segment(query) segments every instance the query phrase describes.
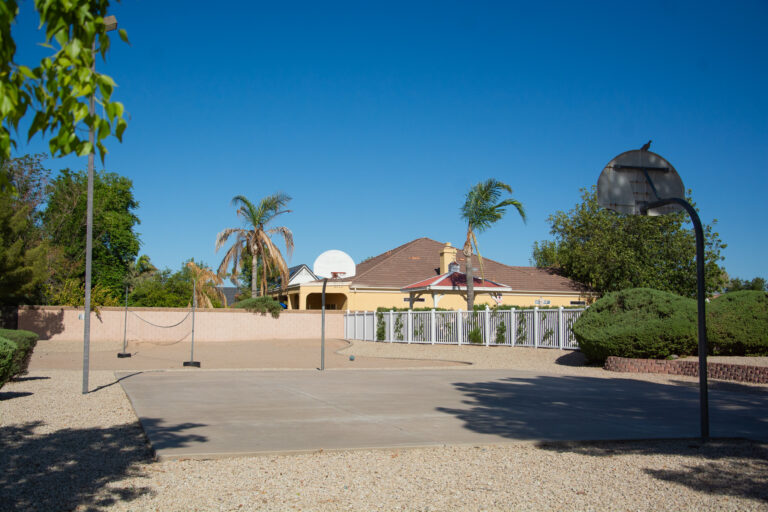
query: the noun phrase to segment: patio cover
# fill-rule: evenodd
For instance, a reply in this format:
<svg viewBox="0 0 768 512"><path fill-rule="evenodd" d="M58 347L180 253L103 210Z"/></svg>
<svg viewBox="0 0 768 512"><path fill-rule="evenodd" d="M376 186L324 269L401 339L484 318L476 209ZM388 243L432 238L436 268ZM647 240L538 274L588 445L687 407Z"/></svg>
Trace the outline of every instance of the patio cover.
<svg viewBox="0 0 768 512"><path fill-rule="evenodd" d="M415 300L424 294L431 293L433 300L433 307L437 307L440 299L446 294L457 294L466 297L467 289L467 274L454 270L441 275L414 283L401 288L401 291L410 295L410 305L411 309ZM504 292L512 292L512 287L489 280L485 280L477 277L473 277L474 289L475 294L486 293L493 295L500 295Z"/></svg>

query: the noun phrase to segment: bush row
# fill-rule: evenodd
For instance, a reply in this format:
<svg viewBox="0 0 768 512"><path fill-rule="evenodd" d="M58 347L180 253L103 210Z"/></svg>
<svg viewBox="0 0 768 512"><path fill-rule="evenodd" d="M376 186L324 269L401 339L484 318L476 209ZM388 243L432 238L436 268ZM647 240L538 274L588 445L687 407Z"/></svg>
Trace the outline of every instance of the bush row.
<svg viewBox="0 0 768 512"><path fill-rule="evenodd" d="M30 331L18 330L0 329L0 388L11 379L26 373L31 357L34 348L38 339L38 335Z"/></svg>
<svg viewBox="0 0 768 512"><path fill-rule="evenodd" d="M283 309L279 302L268 296L261 296L259 297L248 298L230 305L234 308L246 309L248 311L265 315L268 313L274 318L278 318Z"/></svg>
<svg viewBox="0 0 768 512"><path fill-rule="evenodd" d="M697 305L695 300L656 290L644 288L637 288L611 293L600 299L582 315L572 328L583 354L592 362L603 363L608 356L638 358L665 358L674 355L681 356L698 354ZM726 294L708 303L706 307L708 350L710 355L726 355L751 356L768 355L768 293L759 291L740 291Z"/></svg>

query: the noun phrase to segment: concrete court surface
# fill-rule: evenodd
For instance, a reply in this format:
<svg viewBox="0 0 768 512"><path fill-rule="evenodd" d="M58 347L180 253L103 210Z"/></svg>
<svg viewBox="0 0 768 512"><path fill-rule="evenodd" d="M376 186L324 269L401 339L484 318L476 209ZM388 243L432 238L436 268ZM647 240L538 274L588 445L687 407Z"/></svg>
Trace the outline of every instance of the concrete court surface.
<svg viewBox="0 0 768 512"><path fill-rule="evenodd" d="M529 440L591 440L696 437L700 434L698 387L664 384L628 379L561 376L513 370L423 369L397 370L195 371L171 371L116 374L129 397L159 459L204 458L343 449L389 448L455 444L485 444ZM768 391L731 384L710 389L711 436L716 437L743 437L768 440Z"/></svg>

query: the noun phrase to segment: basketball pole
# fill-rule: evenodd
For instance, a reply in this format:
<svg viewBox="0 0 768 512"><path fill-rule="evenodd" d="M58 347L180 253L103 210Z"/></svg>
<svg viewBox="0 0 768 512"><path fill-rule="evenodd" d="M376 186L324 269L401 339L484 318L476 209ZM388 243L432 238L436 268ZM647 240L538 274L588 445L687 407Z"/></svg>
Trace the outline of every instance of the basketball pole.
<svg viewBox="0 0 768 512"><path fill-rule="evenodd" d="M325 320L326 298L326 287L328 279L326 277L323 281L322 295L321 316L321 365L320 370L324 372L325 362Z"/></svg>

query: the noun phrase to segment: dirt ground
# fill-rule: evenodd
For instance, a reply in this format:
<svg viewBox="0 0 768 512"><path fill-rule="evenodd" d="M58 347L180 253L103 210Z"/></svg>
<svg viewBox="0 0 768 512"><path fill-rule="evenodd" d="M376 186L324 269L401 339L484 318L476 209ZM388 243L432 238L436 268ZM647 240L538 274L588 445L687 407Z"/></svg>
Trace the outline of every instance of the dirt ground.
<svg viewBox="0 0 768 512"><path fill-rule="evenodd" d="M241 342L196 342L194 346L194 360L199 361L202 369L314 369L319 367L321 360L321 341L316 339L299 339L295 340L272 340ZM190 360L191 346L189 342L168 343L128 342L127 351L132 356L128 358L118 358L117 353L122 351L122 342L97 342L90 345L90 370L154 370L183 368L182 363ZM390 358L355 355L354 360L350 360L351 353L337 353L351 346L349 342L338 339L325 340L325 369L391 368L463 366L467 363L429 359ZM74 370L83 368L83 342L40 340L35 348L30 365L30 371L51 369Z"/></svg>

